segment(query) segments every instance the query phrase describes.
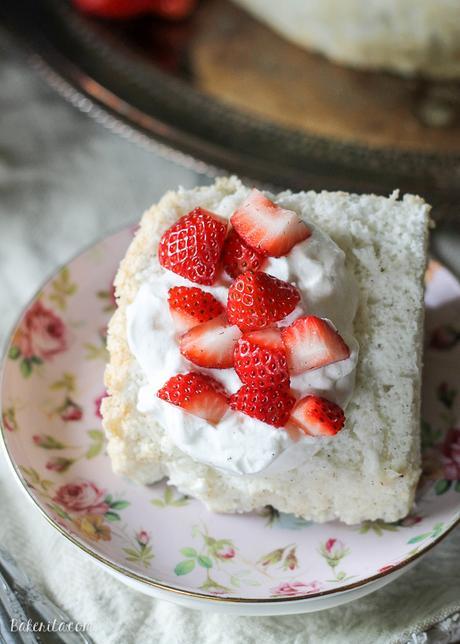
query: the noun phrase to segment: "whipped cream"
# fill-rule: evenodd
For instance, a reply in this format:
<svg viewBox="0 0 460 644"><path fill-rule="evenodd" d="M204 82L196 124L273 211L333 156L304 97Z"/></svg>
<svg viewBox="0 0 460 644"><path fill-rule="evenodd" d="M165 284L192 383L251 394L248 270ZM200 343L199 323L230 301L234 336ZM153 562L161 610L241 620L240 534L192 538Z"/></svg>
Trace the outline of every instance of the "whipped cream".
<svg viewBox="0 0 460 644"><path fill-rule="evenodd" d="M127 332L129 347L148 383L139 389L137 408L140 412L150 415L163 427L177 447L195 460L236 475L265 475L288 470L298 466L321 447L328 438L320 439L304 436L295 436L283 429L277 428L230 409L216 426L158 398L155 394L171 376L193 370L209 374L222 383L229 393L237 392L241 383L234 369L203 369L191 364L179 352L178 340L168 310L168 291L173 286L197 286L180 276L161 268L142 284L134 300L127 309ZM296 245L287 256L269 259L262 269L267 273L294 284L301 294L301 303L279 326L286 326L301 315L311 314L330 319L350 347L351 354L348 359L292 377L290 386L298 397L311 393L321 395L345 408L353 393L359 346L353 336L353 324L358 302L357 287L353 277L346 270L344 252L326 235L316 227L307 222L314 232L310 238ZM222 304L226 304L229 282L222 278L222 282L211 287L198 285L204 290L213 294Z"/></svg>

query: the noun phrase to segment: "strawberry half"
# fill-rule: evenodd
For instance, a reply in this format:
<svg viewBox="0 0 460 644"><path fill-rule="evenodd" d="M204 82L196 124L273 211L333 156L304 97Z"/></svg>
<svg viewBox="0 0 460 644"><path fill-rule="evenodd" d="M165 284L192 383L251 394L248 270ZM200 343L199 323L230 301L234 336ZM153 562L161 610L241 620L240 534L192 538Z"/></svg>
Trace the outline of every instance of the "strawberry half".
<svg viewBox="0 0 460 644"><path fill-rule="evenodd" d="M196 365L202 367L223 369L233 367L235 345L241 336L241 331L237 326L228 324L227 319L223 315L209 321L194 327L182 336L180 340L180 351L182 355Z"/></svg>
<svg viewBox="0 0 460 644"><path fill-rule="evenodd" d="M213 213L198 207L180 219L164 233L159 243L158 256L160 264L164 267L196 283L210 285L214 283L227 230L227 222Z"/></svg>
<svg viewBox="0 0 460 644"><path fill-rule="evenodd" d="M222 260L224 268L229 275L233 278L237 277L248 270L255 271L261 269L265 260L265 257L246 244L244 241L233 228L228 235L224 245L222 256Z"/></svg>
<svg viewBox="0 0 460 644"><path fill-rule="evenodd" d="M228 292L227 315L230 323L238 325L241 330L246 331L259 329L268 326L277 321L282 319L292 312L300 300L300 295L297 289L287 282L278 279L261 271L247 271L238 277L231 285Z"/></svg>
<svg viewBox="0 0 460 644"><path fill-rule="evenodd" d="M314 316L306 316L297 319L288 327L282 330L282 339L286 349L287 361L289 369L292 374L297 374L343 360L350 356L350 349L339 334L328 320Z"/></svg>
<svg viewBox="0 0 460 644"><path fill-rule="evenodd" d="M159 398L182 408L192 414L205 419L212 423L218 423L228 409L228 396L221 384L211 377L203 374L190 372L186 374L179 374L170 378L156 394Z"/></svg>
<svg viewBox="0 0 460 644"><path fill-rule="evenodd" d="M285 425L289 418L290 413L295 401L288 389L283 387L277 388L259 388L243 385L230 399L230 408L240 411L251 417L255 418L275 427L281 427Z"/></svg>
<svg viewBox="0 0 460 644"><path fill-rule="evenodd" d="M247 198L231 217L231 222L234 228L247 244L259 253L266 255L277 257L285 255L291 250L294 245L310 237L312 233L310 229L299 217L294 211L282 208L263 195L259 190L253 189Z"/></svg>
<svg viewBox="0 0 460 644"><path fill-rule="evenodd" d="M177 331L182 334L197 325L210 320L220 315L224 311L223 307L220 303L212 294L205 292L197 287L184 287L182 286L169 288L168 301L170 313Z"/></svg>
<svg viewBox="0 0 460 644"><path fill-rule="evenodd" d="M300 429L304 434L312 436L331 436L336 434L343 428L345 421L345 416L343 411L340 406L324 398L313 395L307 395L296 403L291 413L290 421Z"/></svg>
<svg viewBox="0 0 460 644"><path fill-rule="evenodd" d="M243 383L257 388L282 387L289 388L289 374L287 365L286 354L279 329L274 328L267 328L245 333L236 346L234 356L234 368Z"/></svg>

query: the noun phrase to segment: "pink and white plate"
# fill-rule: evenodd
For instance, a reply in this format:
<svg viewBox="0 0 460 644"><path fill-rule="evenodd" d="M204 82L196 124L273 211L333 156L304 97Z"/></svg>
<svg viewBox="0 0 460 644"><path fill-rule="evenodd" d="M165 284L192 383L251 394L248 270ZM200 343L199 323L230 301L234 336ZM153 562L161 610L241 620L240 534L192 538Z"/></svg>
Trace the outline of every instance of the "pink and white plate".
<svg viewBox="0 0 460 644"><path fill-rule="evenodd" d="M460 285L441 265L431 262L427 277L427 319L423 405L423 448L424 470L416 504L410 515L397 523L369 522L350 527L337 522L316 524L268 509L245 515L224 515L209 513L200 502L188 498L163 483L143 488L113 474L105 449L99 409L100 401L104 395L103 372L107 356L105 345L106 327L114 308L112 280L133 232L125 229L94 245L61 269L45 285L24 312L10 340L4 364L2 387L3 442L15 475L28 496L57 530L103 567L131 586L151 595L193 607L231 611L242 614L276 614L313 611L337 605L376 590L405 571L434 546L460 521Z"/></svg>

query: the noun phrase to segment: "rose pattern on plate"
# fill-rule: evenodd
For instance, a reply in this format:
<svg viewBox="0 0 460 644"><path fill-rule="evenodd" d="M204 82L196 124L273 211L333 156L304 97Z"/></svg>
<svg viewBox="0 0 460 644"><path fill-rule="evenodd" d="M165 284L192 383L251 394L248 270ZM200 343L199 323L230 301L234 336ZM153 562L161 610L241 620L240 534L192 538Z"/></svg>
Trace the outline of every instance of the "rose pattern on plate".
<svg viewBox="0 0 460 644"><path fill-rule="evenodd" d="M14 334L8 354L9 358L19 362L21 373L25 378L29 377L35 368L52 359L56 356L66 351L68 347L68 331L62 319L50 309L44 306L41 300L37 299L26 312L19 327Z"/></svg>
<svg viewBox="0 0 460 644"><path fill-rule="evenodd" d="M301 581L287 582L283 582L270 590L272 597L292 597L302 595L307 595L319 592L321 587L318 581L314 580L307 583Z"/></svg>
<svg viewBox="0 0 460 644"><path fill-rule="evenodd" d="M341 562L350 552L350 548L348 548L342 540L334 537L331 537L319 546L319 554L322 556L331 570L334 576L334 581L343 581L347 579L351 579L352 576L347 575L343 570L337 570L337 568Z"/></svg>
<svg viewBox="0 0 460 644"><path fill-rule="evenodd" d="M429 289L445 294L440 298L444 318L436 320L434 307L428 309L428 339L426 353L423 441L424 471L416 511L398 522L368 521L359 526L346 526L338 523L315 524L267 507L248 515L210 514L203 505L163 482L153 486L139 486L116 476L104 451L104 435L100 421L100 403L105 394L102 378L106 356L107 325L113 301L109 288L118 263L131 239L131 232L121 232L78 258L44 287L40 295L26 311L11 342L3 385L1 418L8 449L35 499L61 530L101 558L115 561L119 566L174 587L205 594L249 598L294 599L337 590L379 574L386 574L423 551L453 525L460 515L460 490L458 480L460 416L460 343L452 340L458 329L458 307L460 288L440 265L429 267ZM363 569L362 552L366 552L366 565ZM446 308L452 304L452 320ZM97 295L106 291L107 298Z"/></svg>

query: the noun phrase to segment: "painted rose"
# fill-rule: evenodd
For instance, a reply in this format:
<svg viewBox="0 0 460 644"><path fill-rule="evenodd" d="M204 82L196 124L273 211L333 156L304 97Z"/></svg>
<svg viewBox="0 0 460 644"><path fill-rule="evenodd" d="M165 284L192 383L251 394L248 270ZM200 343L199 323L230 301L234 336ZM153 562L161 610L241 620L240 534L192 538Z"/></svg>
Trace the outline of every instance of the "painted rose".
<svg viewBox="0 0 460 644"><path fill-rule="evenodd" d="M222 560L226 560L231 559L235 556L236 552L234 548L229 545L224 545L224 546L215 552L216 557Z"/></svg>
<svg viewBox="0 0 460 644"><path fill-rule="evenodd" d="M23 320L22 325L15 338L15 344L19 349L23 358L28 359L34 357L44 360L49 360L57 354L66 350L67 346L67 334L65 326L62 320L51 310L43 306L40 300L37 300L27 312Z"/></svg>
<svg viewBox="0 0 460 644"><path fill-rule="evenodd" d="M327 561L330 566L333 567L337 565L343 557L347 555L349 551L344 543L340 540L336 538L329 538L325 543L320 546L320 552Z"/></svg>
<svg viewBox="0 0 460 644"><path fill-rule="evenodd" d="M78 421L82 419L83 415L83 411L82 407L75 402L69 398L67 398L62 406L58 410L59 415L62 420L66 422Z"/></svg>
<svg viewBox="0 0 460 644"><path fill-rule="evenodd" d="M140 530L136 535L136 539L138 542L140 546L145 546L149 543L150 539L150 535L147 531L143 530Z"/></svg>
<svg viewBox="0 0 460 644"><path fill-rule="evenodd" d="M452 428L447 433L442 448L441 462L442 462L444 477L448 480L460 480L460 428Z"/></svg>
<svg viewBox="0 0 460 644"><path fill-rule="evenodd" d="M105 390L101 395L96 398L94 402L95 409L95 413L96 417L102 419L101 406L102 402L105 397L107 397L107 393Z"/></svg>
<svg viewBox="0 0 460 644"><path fill-rule="evenodd" d="M270 590L272 596L293 596L310 594L316 592L320 591L320 584L315 580L308 583L300 582L301 581L293 582L284 582L275 587Z"/></svg>
<svg viewBox="0 0 460 644"><path fill-rule="evenodd" d="M58 504L71 513L83 514L104 515L109 509L109 505L104 501L105 491L100 489L91 481L82 481L65 484L58 489L53 499Z"/></svg>

